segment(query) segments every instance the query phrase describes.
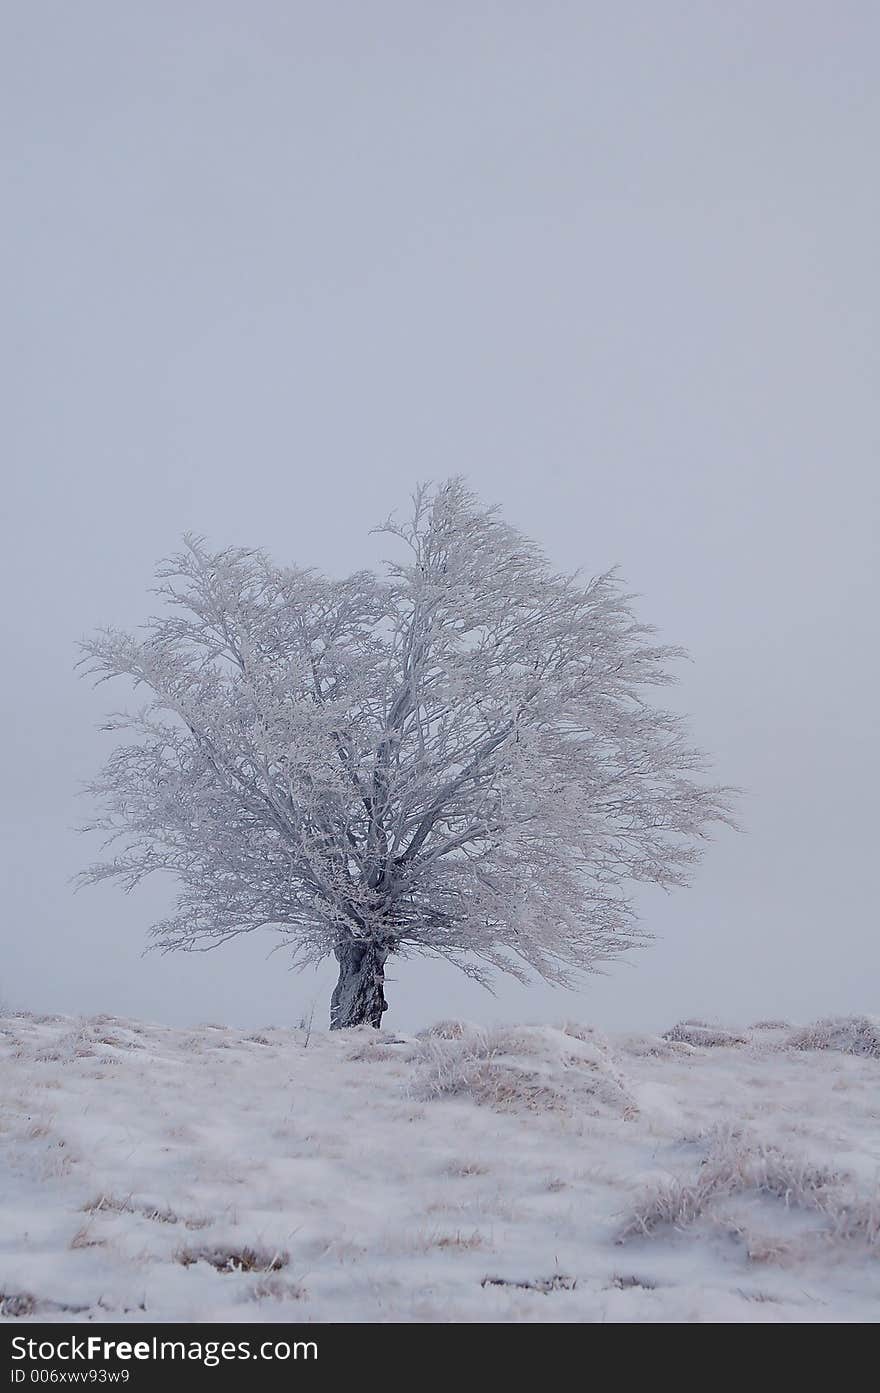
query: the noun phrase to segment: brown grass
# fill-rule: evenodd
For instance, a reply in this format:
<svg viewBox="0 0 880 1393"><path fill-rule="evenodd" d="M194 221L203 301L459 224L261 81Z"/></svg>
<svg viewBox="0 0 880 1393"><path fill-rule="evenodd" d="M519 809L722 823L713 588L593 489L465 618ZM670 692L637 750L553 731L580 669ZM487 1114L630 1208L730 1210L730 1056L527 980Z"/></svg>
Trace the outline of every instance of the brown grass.
<svg viewBox="0 0 880 1393"><path fill-rule="evenodd" d="M482 1279L481 1287L493 1286L510 1287L526 1290L536 1291L545 1294L562 1290L574 1290L577 1285L577 1279L557 1272L548 1278L526 1279L517 1280L494 1276L488 1276Z"/></svg>
<svg viewBox="0 0 880 1393"><path fill-rule="evenodd" d="M221 1273L255 1272L262 1273L276 1272L288 1265L290 1255L285 1252L256 1249L248 1246L237 1248L218 1247L208 1248L184 1248L179 1250L175 1256L180 1264L187 1267L200 1262L207 1263Z"/></svg>

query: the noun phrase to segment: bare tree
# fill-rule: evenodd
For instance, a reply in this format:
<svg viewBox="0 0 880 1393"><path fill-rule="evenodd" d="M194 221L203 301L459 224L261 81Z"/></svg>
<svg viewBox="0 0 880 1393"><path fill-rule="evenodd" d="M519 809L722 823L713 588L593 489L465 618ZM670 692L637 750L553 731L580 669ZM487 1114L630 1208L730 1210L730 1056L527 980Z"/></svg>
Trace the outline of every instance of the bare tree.
<svg viewBox="0 0 880 1393"><path fill-rule="evenodd" d="M158 592L168 608L136 637L107 629L85 644L84 665L99 681L122 675L151 694L144 709L112 717L106 728L130 730L133 739L115 749L92 789L114 856L82 873L85 882L116 878L130 889L151 871L171 872L180 885L175 914L152 930L162 949L202 950L266 925L279 930L300 966L334 952L340 968L331 1008L332 1027L382 1023L385 961L391 953L424 952L449 959L484 982L494 969L563 983L639 941L630 895L634 881L670 887L685 883L710 823L729 820L726 791L692 777L704 764L683 733L680 717L647 702L646 689L670 682L669 663L681 650L657 646L612 572L590 580L552 573L540 550L453 479L436 489L419 489L408 521L384 524L404 550L381 578L362 572L338 582L306 570L278 567L257 550L208 551L197 537L160 567Z"/></svg>

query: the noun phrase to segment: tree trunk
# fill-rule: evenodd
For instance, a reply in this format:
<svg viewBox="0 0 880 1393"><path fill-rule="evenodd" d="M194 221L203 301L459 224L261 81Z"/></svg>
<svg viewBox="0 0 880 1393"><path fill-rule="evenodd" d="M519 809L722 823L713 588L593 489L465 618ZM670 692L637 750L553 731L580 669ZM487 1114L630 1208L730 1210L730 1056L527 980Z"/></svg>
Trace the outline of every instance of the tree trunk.
<svg viewBox="0 0 880 1393"><path fill-rule="evenodd" d="M378 1030L381 1026L382 1014L388 1009L384 994L384 966L389 950L376 942L347 939L336 947L335 954L339 963L339 979L331 997L330 1030L357 1026L368 1023Z"/></svg>

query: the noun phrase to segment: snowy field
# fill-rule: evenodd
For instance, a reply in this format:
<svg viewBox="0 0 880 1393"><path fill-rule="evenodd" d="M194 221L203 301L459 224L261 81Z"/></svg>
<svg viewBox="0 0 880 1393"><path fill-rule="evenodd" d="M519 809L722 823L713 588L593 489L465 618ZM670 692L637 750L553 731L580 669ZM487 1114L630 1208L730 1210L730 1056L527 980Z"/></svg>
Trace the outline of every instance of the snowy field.
<svg viewBox="0 0 880 1393"><path fill-rule="evenodd" d="M417 1321L875 1321L880 1308L880 1022L862 1018L797 1031L773 1021L726 1034L691 1023L658 1036L605 1037L582 1027L474 1028L446 1023L415 1039L358 1031L175 1029L102 1016L86 1020L18 1014L0 1019L0 1148L0 1309L6 1320Z"/></svg>

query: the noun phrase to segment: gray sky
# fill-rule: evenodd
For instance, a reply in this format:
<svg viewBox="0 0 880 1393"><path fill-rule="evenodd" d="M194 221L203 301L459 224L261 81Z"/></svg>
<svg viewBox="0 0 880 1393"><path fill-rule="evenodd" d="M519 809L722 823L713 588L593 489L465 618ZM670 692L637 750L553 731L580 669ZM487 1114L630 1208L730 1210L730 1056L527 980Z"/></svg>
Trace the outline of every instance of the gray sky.
<svg viewBox="0 0 880 1393"><path fill-rule="evenodd" d="M337 573L377 563L388 545L367 532L422 479L457 473L543 544L559 567L621 565L648 618L694 655L677 695L722 779L747 786L744 836L720 835L690 891L640 897L655 944L575 994L501 983L495 1000L444 966L392 963L388 1022L406 1029L450 1013L475 1019L580 1017L610 1026L665 1026L684 1014L745 1018L879 1009L876 920L878 391L878 176L880 9L872 0L747 0L490 3L105 0L17 0L2 7L1 141L5 172L3 638L3 998L17 1008L134 1014L166 1021L290 1022L316 1001L324 1024L331 971L297 977L254 936L206 956L140 959L147 926L170 902L160 884L127 898L112 884L71 894L68 877L96 851L70 830L89 810L74 794L106 749L93 726L113 697L74 678L75 639L101 622L133 626L149 613L151 568L187 528Z"/></svg>

